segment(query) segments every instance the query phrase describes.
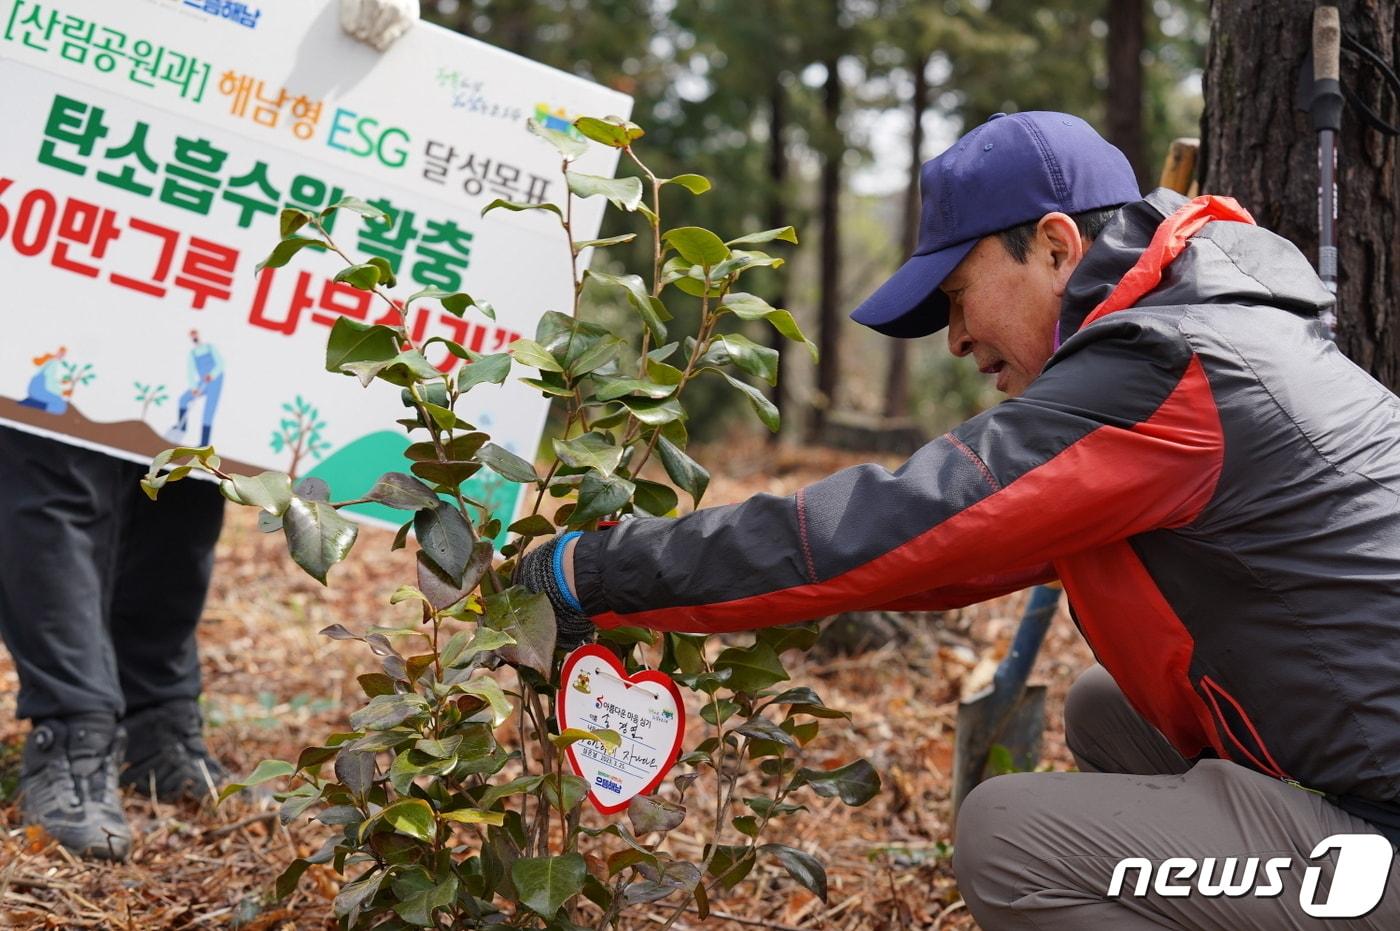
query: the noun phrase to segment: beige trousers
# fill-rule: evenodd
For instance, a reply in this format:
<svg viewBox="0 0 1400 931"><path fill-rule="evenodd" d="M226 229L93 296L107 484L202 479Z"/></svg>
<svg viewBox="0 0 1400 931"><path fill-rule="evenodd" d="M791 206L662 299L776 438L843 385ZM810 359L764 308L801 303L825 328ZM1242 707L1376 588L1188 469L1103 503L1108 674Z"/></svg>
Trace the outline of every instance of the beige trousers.
<svg viewBox="0 0 1400 931"><path fill-rule="evenodd" d="M1395 851L1373 827L1315 794L1229 762L1211 759L1191 765L1158 732L1132 710L1108 672L1096 665L1077 680L1066 702L1066 740L1082 772L1013 774L990 779L971 793L959 813L954 868L968 907L984 931L1272 931L1340 929L1400 929L1400 869L1391 869ZM1336 848L1310 858L1319 843L1335 835L1363 835L1336 841ZM1353 916L1378 896L1380 900L1359 918Z"/></svg>

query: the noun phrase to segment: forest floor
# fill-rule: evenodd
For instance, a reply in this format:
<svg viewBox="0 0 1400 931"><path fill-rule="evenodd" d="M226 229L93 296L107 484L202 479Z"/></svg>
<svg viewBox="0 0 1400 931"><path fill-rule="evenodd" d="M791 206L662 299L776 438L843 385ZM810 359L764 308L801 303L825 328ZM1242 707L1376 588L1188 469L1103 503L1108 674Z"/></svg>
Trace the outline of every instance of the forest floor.
<svg viewBox="0 0 1400 931"><path fill-rule="evenodd" d="M826 862L830 889L825 904L774 867L761 864L729 894L711 899L710 931L744 931L755 928L873 931L880 929L974 929L952 874L949 800L957 703L964 679L1005 652L1024 602L1023 594L945 614L907 615L892 619L900 639L857 653L829 652L787 657L793 683L813 686L828 704L851 712L852 722L829 722L807 750L807 765L825 768L864 755L882 774L884 790L863 808L847 808L834 799L802 798L812 811L789 820L782 842L815 853ZM137 836L130 863L112 865L75 860L35 831L21 828L13 794L26 723L14 721L15 673L7 655L0 655L0 927L140 931L231 927L275 931L334 928L330 907L338 879L327 867L313 867L287 901L274 902L271 883L290 859L318 849L328 829L305 819L284 826L270 815L272 804L232 800L221 807L154 803L130 794L123 800ZM411 558L389 551L390 532L366 529L347 563L333 570L328 590L300 572L286 556L281 535L261 535L248 511L230 506L200 635L210 748L238 774L265 758L294 759L300 748L345 727L346 716L363 702L354 676L376 667L361 644L330 641L316 632L334 622L353 628L387 622L389 593L413 575ZM767 447L756 441L697 454L701 462L724 464L704 502L708 506L742 499L756 492L788 493L837 469L870 458L814 448ZM1063 743L1062 700L1073 678L1093 660L1062 608L1047 637L1032 680L1050 686L1044 766L1063 770L1073 765ZM627 931L661 927L665 903L633 913ZM670 841L683 851L691 840L684 825ZM687 915L674 928L698 929L699 917Z"/></svg>

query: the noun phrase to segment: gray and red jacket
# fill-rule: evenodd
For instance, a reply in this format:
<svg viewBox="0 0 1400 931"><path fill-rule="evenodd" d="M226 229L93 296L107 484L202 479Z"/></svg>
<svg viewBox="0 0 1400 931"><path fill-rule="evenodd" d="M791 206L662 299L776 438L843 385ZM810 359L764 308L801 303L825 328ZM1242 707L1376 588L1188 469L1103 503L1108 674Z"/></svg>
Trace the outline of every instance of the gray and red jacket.
<svg viewBox="0 0 1400 931"><path fill-rule="evenodd" d="M1332 299L1295 246L1256 225L1228 198L1185 199L1163 189L1117 213L1071 277L1058 326L1062 344L1023 396L1006 401L926 445L894 473L873 464L849 468L787 497L765 495L672 520L640 519L579 539L574 568L582 606L598 625L703 632L738 630L867 609L943 609L972 603L1057 577L1062 581L1086 640L1136 708L1188 759L1211 754L1336 795L1393 804L1400 799L1400 401L1325 340L1315 316Z"/></svg>

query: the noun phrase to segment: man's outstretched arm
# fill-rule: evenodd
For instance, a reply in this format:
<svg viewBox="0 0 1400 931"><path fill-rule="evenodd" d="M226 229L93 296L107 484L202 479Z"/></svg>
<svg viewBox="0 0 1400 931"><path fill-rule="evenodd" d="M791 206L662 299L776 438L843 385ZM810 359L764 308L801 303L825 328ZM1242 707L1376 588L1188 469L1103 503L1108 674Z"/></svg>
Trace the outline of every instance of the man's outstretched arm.
<svg viewBox="0 0 1400 931"><path fill-rule="evenodd" d="M702 510L677 520L638 519L572 540L572 587L585 613L600 627L635 625L665 630L707 632L759 627L890 605L951 607L950 595L972 600L1017 587L1019 582L1043 580L1056 557L1150 530L1190 523L1211 499L1224 453L1219 420L1201 362L1177 332L1160 318L1123 312L1079 334L1023 397L1001 404L925 446L894 473L872 464L843 470L786 498L762 494L739 504Z"/></svg>

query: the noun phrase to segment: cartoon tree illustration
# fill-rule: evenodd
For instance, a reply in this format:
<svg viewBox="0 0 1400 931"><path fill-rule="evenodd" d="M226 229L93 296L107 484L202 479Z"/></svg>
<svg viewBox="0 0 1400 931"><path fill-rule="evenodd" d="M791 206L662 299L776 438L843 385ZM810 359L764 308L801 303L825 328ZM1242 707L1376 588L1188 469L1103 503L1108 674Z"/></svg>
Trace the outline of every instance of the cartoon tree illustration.
<svg viewBox="0 0 1400 931"><path fill-rule="evenodd" d="M63 370L63 375L61 381L64 386L63 396L71 400L77 387L88 385L95 379L96 375L92 365L87 363L79 364L65 360L61 363Z"/></svg>
<svg viewBox="0 0 1400 931"><path fill-rule="evenodd" d="M141 405L141 419L145 421L149 409L152 405L159 407L168 399L165 385L156 385L133 382L137 393L134 400Z"/></svg>
<svg viewBox="0 0 1400 931"><path fill-rule="evenodd" d="M318 409L297 395L294 402L281 404L283 411L288 415L282 418L278 429L273 432L270 445L275 453L290 449L291 461L288 472L294 479L298 474L298 468L304 456L319 460L332 445L322 438L321 432L327 424L320 419Z"/></svg>

